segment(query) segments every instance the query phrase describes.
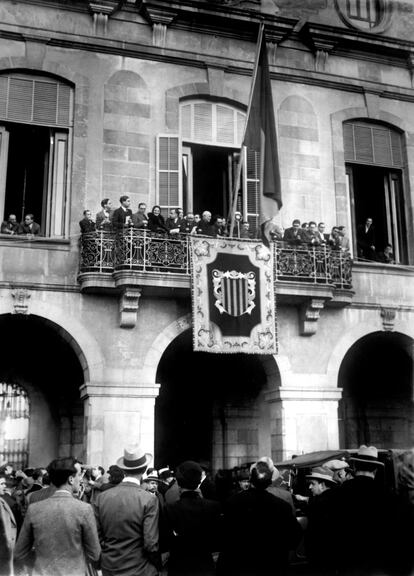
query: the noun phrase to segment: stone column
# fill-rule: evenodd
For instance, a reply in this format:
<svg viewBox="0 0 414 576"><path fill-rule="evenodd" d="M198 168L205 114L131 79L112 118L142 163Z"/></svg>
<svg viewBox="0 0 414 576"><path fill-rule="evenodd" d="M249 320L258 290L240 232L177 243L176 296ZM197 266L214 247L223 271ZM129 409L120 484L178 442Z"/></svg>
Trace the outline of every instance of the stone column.
<svg viewBox="0 0 414 576"><path fill-rule="evenodd" d="M270 406L271 448L272 458L276 461L289 458L293 455L313 451L335 449L339 449L338 412L338 404L342 393L341 389L326 387L315 387L311 389L281 387L266 394L266 399Z"/></svg>
<svg viewBox="0 0 414 576"><path fill-rule="evenodd" d="M84 431L87 463L101 465L105 467L115 463L118 458L123 454L124 447L135 442L139 442L145 451L154 454L154 414L155 400L159 392L160 384L142 384L117 386L105 383L87 383L81 387L81 397L84 401L85 411L85 427Z"/></svg>

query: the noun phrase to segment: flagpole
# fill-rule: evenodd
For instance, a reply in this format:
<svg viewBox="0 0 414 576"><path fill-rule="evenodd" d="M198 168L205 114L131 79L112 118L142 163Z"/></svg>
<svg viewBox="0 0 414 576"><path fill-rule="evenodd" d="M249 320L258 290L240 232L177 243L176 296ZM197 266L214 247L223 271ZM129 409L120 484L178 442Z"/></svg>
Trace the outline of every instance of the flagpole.
<svg viewBox="0 0 414 576"><path fill-rule="evenodd" d="M241 174L244 161L245 152L243 144L245 138L248 120L251 108L255 83L257 75L260 52L264 33L264 23L261 21L256 49L255 62L249 98L246 120L244 127L240 156L237 168L236 176L233 188L233 195L231 211L230 235L232 236L235 222L235 213L237 205L237 196L240 183Z"/></svg>

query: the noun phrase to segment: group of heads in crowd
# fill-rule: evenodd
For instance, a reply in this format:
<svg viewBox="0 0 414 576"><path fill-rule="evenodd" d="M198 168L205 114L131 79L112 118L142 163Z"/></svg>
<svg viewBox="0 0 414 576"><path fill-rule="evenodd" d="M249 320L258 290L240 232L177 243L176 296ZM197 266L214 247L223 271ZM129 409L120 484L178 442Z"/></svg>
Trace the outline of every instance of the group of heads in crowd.
<svg viewBox="0 0 414 576"><path fill-rule="evenodd" d="M284 461L278 471L270 457L265 456L245 466L218 472L213 480L206 465L189 459L172 470L168 467L158 469L150 468L152 457L137 444L124 450L124 455L106 470L100 466L87 466L72 458L57 458L45 468L16 471L7 463L0 471L0 495L11 509L19 489L11 490L14 483L20 483L26 505L24 521L16 544L11 550L18 562L29 560L34 547L40 563L60 565L62 553L80 557L78 574L84 573L84 553L95 562L99 560L104 574L116 574L140 561L147 571L132 573L155 574L163 569L162 552L168 552L168 574L216 574L220 576L267 576L288 567L290 550L295 551L302 539L306 556L316 574L348 574L347 569L356 568L351 574L386 574L389 560L400 569L414 569L414 554L410 545L414 524L414 450L408 451L398 470L399 489L394 495L376 478L379 470L385 470L384 461L374 446L363 445L352 455L316 464L306 472L304 484L292 482L292 476L297 480L293 458L289 466ZM87 504L71 505L75 499L61 496L66 491ZM53 514L64 514L65 509L69 514L62 525ZM53 520L61 532L54 543ZM306 521L302 523L298 511L305 510ZM79 521L85 530L72 531ZM229 478L233 481L227 485L227 491L220 490ZM217 563L213 562L212 551L218 552ZM71 538L60 537L70 529ZM58 573L62 576L66 574L64 565ZM44 500L54 498L55 506ZM208 562L209 571L200 571ZM43 485L47 476L50 486ZM78 537L79 543L75 550L74 543ZM304 496L305 485L309 492Z"/></svg>
<svg viewBox="0 0 414 576"><path fill-rule="evenodd" d="M15 214L11 213L8 217L8 219L2 222L0 229L1 234L4 234L9 236L24 235L31 235L36 236L40 234L41 228L39 224L35 222L34 215L30 213L26 214L22 222L19 223Z"/></svg>
<svg viewBox="0 0 414 576"><path fill-rule="evenodd" d="M180 234L201 234L211 236L229 236L230 222L224 217L206 210L200 213L188 212L184 216L184 211L181 207L170 208L168 217L165 218L159 205L154 205L151 211L147 211L147 205L143 202L139 202L137 212L133 212L131 208L131 199L127 196L121 196L119 209L114 210L110 198L102 199L101 206L102 210L96 214L95 221L90 210L84 210L83 217L79 224L83 234L97 230L121 230L127 228L144 229L156 234L167 234L174 237ZM234 235L243 238L252 238L249 221L242 221L241 212L235 212Z"/></svg>

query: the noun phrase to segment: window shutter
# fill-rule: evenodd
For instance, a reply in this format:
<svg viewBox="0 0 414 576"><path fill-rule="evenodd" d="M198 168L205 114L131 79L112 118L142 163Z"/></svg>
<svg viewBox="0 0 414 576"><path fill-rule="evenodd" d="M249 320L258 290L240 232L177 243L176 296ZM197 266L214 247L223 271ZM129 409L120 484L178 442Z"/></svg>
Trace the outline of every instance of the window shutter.
<svg viewBox="0 0 414 576"><path fill-rule="evenodd" d="M53 79L26 76L26 75L11 74L0 76L0 119L4 120L52 126L70 127L73 121L72 116L72 89L67 85Z"/></svg>
<svg viewBox="0 0 414 576"><path fill-rule="evenodd" d="M180 118L181 122L180 126L181 132L181 137L184 139L191 139L191 104L181 106L180 113Z"/></svg>
<svg viewBox="0 0 414 576"><path fill-rule="evenodd" d="M194 106L194 139L207 143L211 143L213 139L212 136L213 129L212 122L212 107L210 103L206 102L207 103L196 103Z"/></svg>
<svg viewBox="0 0 414 576"><path fill-rule="evenodd" d="M7 168L8 156L9 134L7 130L4 126L0 126L0 221L4 221L4 212L5 196L6 188Z"/></svg>
<svg viewBox="0 0 414 576"><path fill-rule="evenodd" d="M255 232L258 230L260 209L260 157L258 152L247 149L245 149L245 181L246 199L244 215L250 223L251 232Z"/></svg>
<svg viewBox="0 0 414 576"><path fill-rule="evenodd" d="M217 105L216 110L217 136L217 143L232 144L235 140L235 117L234 112L231 108L224 106Z"/></svg>
<svg viewBox="0 0 414 576"><path fill-rule="evenodd" d="M163 135L157 136L157 192L158 202L161 208L168 209L172 207L178 207L182 205L182 196L180 172L180 168L181 164L179 160L180 148L179 136Z"/></svg>
<svg viewBox="0 0 414 576"><path fill-rule="evenodd" d="M361 122L346 122L343 129L345 161L374 165L392 167L402 167L404 163L402 151L402 138L399 132L385 126L377 125Z"/></svg>

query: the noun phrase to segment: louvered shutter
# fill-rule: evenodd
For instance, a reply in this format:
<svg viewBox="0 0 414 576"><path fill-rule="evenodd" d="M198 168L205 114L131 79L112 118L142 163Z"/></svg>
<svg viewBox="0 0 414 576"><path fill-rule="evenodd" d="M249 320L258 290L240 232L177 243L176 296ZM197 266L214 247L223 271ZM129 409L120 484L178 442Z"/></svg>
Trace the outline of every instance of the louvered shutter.
<svg viewBox="0 0 414 576"><path fill-rule="evenodd" d="M361 122L346 122L343 131L345 161L373 165L391 167L403 167L402 137L399 132L385 126L378 125Z"/></svg>
<svg viewBox="0 0 414 576"><path fill-rule="evenodd" d="M245 208L243 212L244 215L250 223L250 229L252 233L257 232L259 224L260 204L260 158L259 153L245 148L245 176L244 180L245 184Z"/></svg>
<svg viewBox="0 0 414 576"><path fill-rule="evenodd" d="M234 111L230 108L226 106L217 105L216 110L217 138L216 136L217 143L222 144L232 144L236 139L235 127L236 129Z"/></svg>
<svg viewBox="0 0 414 576"><path fill-rule="evenodd" d="M240 148L244 129L245 119L245 114L228 105L206 101L194 101L190 102L186 101L180 105L180 134L183 141L229 147Z"/></svg>
<svg viewBox="0 0 414 576"><path fill-rule="evenodd" d="M0 222L4 221L4 215L5 193L6 189L7 167L8 155L9 133L5 127L0 126Z"/></svg>
<svg viewBox="0 0 414 576"><path fill-rule="evenodd" d="M198 103L194 104L194 138L199 141L207 143L211 143L213 140L212 110L211 103L206 102L204 103Z"/></svg>
<svg viewBox="0 0 414 576"><path fill-rule="evenodd" d="M0 75L0 120L4 120L42 125L68 127L73 124L72 109L72 91L71 87L61 82L54 80L15 74Z"/></svg>
<svg viewBox="0 0 414 576"><path fill-rule="evenodd" d="M157 138L157 196L159 205L164 209L182 206L182 196L180 170L180 142L178 136L166 135L159 135Z"/></svg>

